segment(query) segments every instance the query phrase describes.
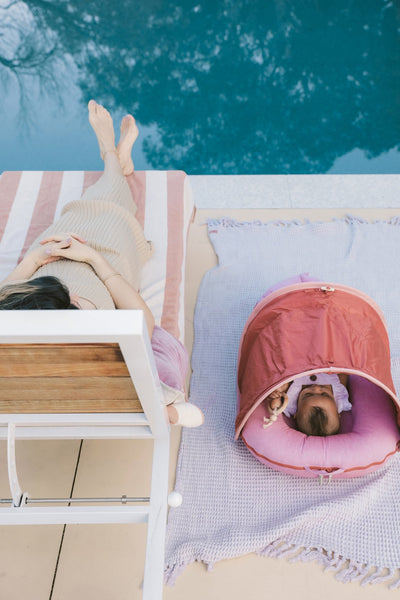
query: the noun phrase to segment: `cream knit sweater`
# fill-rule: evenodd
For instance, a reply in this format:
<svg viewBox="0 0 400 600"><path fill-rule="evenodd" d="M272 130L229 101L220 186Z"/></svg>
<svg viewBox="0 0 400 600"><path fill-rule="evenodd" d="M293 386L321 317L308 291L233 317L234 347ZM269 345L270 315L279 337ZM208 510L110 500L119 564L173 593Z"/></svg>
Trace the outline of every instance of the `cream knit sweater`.
<svg viewBox="0 0 400 600"><path fill-rule="evenodd" d="M152 254L151 244L146 241L144 234L135 216L136 208L129 186L121 173L111 175L104 175L92 186L88 188L80 200L70 202L64 207L60 219L43 232L35 241L30 248L37 246L42 239L57 233L76 233L83 237L87 243L103 255L115 270L122 275L138 291L140 287L140 274L141 266ZM106 287L88 264L62 259L42 267L35 273L34 278L49 275L56 276L68 287L69 291L89 300L99 309L115 309L113 301Z"/></svg>

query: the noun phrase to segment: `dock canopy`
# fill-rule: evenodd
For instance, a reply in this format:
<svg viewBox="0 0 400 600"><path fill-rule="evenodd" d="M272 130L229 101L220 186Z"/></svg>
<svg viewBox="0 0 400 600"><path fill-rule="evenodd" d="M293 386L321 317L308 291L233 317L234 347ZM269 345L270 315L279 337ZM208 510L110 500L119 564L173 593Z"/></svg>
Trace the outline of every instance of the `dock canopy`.
<svg viewBox="0 0 400 600"><path fill-rule="evenodd" d="M319 282L306 282L284 287L268 295L255 307L245 326L240 343L238 366L238 411L235 428L237 439L249 417L270 393L281 385L303 375L321 372L345 373L363 376L386 391L395 403L398 415L400 411L400 402L396 395L391 373L389 341L384 315L378 305L364 293L344 285Z"/></svg>

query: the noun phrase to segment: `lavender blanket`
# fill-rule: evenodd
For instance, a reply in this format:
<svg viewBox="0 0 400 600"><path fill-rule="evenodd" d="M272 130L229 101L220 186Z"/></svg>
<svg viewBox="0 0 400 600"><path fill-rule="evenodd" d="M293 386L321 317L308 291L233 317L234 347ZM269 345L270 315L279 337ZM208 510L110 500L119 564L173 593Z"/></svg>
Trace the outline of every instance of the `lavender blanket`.
<svg viewBox="0 0 400 600"><path fill-rule="evenodd" d="M254 552L268 556L287 557L291 560L317 560L335 572L338 579L345 582L359 580L364 584L386 581L392 587L400 587L400 455L394 456L386 466L376 472L356 479L334 480L329 484L319 485L317 480L304 479L274 471L258 462L240 442L233 442L236 409L236 371L238 346L242 329L256 301L268 287L280 280L308 270L315 278L339 282L359 288L374 298L383 309L389 326L392 357L393 378L399 393L400 375L400 284L393 258L400 256L400 231L398 219L372 224L350 217L344 220L327 223L242 223L226 220L209 222L209 234L219 259L219 266L208 272L202 282L195 314L195 343L192 360L191 401L199 405L205 413L205 424L197 429L183 431L177 471L176 489L182 493L184 501L181 507L170 511L167 533L166 564L166 582L172 584L188 563L202 561L211 567L217 561Z"/></svg>

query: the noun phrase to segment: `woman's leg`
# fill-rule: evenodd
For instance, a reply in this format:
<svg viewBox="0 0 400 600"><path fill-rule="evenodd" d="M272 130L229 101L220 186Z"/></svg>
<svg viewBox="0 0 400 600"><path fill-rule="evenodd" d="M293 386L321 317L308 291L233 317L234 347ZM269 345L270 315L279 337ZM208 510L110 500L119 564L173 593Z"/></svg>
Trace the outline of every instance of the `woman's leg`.
<svg viewBox="0 0 400 600"><path fill-rule="evenodd" d="M134 167L131 154L133 145L137 138L139 133L134 117L131 115L127 115L122 119L120 131L120 138L117 147L117 152L122 170L125 176L129 175L134 172Z"/></svg>
<svg viewBox="0 0 400 600"><path fill-rule="evenodd" d="M121 123L121 135L118 147L115 146L115 140L113 122L110 113L102 106L91 100L88 105L89 113L89 121L97 137L101 157L104 162L104 173L97 182L85 191L81 199L88 200L110 195L110 200L118 201L123 196L127 196L128 202L132 202L130 189L124 177L133 171L133 163L131 157L132 146L138 135L138 130L134 118L128 114Z"/></svg>

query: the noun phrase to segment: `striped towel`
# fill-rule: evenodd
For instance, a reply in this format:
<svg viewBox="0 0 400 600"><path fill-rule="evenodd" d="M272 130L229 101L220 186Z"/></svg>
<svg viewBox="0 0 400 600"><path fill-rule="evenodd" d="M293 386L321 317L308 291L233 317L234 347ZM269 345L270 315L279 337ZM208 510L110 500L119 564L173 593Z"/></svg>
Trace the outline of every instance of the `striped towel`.
<svg viewBox="0 0 400 600"><path fill-rule="evenodd" d="M141 293L153 313L157 324L183 342L184 332L184 281L187 233L194 211L193 199L187 176L183 171L141 171L130 175L127 179L138 207L136 217L143 228L147 239L154 241L154 255L143 267ZM99 179L101 172L66 171L60 172L25 171L21 172L4 172L0 177L0 280L4 279L16 265L34 240L43 230L60 216L62 209L67 202L80 198L84 190Z"/></svg>

